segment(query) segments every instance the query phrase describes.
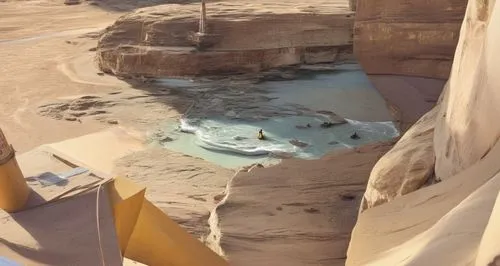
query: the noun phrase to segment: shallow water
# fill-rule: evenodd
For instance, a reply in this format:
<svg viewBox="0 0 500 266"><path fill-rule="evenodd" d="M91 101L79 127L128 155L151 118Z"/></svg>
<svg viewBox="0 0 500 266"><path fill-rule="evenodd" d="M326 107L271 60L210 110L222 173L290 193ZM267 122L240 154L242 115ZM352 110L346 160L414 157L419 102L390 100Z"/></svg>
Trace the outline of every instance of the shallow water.
<svg viewBox="0 0 500 266"><path fill-rule="evenodd" d="M271 118L267 120L248 122L233 120L222 117L196 121L184 119L178 129L169 129L175 141L166 143L165 147L174 150L193 156L199 157L227 168L235 168L254 163L272 164L280 161L275 157L293 157L305 159L318 159L330 151L391 139L398 135L398 131L391 122L363 122L348 120L348 123L333 126L329 128L322 128L320 124L329 120L319 117L292 116L288 117ZM263 129L266 140L257 140L258 129ZM300 141L305 147L299 147L292 144L292 140ZM361 139L352 139L351 136L355 132ZM307 123L312 127L306 127Z"/></svg>
<svg viewBox="0 0 500 266"><path fill-rule="evenodd" d="M164 143L165 148L195 157L201 158L205 160L226 168L238 168L246 165L250 165L256 163L260 163L266 165L270 165L279 163L280 159L273 159L266 155L256 156L245 156L234 153L215 151L206 149L199 145L199 141L196 135L192 134L183 133L178 130L177 124L174 122L167 126L164 131L168 132L168 136L174 139L174 141Z"/></svg>
<svg viewBox="0 0 500 266"><path fill-rule="evenodd" d="M266 105L283 106L298 110L310 110L302 115L277 115L255 120L237 119L238 114L233 111L231 117L216 115L203 118L199 116L185 118L174 124L170 124L164 131L175 140L165 144L166 148L204 159L227 168L235 168L254 163L272 164L279 162L278 158L289 157L308 159L316 159L333 150L358 146L374 142L387 140L396 137L399 133L392 122L384 101L356 64L342 66L332 73L323 73L312 74L308 72L296 80L286 81L270 81L257 84L259 92L273 99ZM331 120L328 116L316 113L320 111L330 111L347 119L347 123L324 129L320 125ZM170 80L163 80L165 84L185 88L198 86L198 82ZM263 141L257 139L258 130L262 128L267 139ZM360 139L350 138L356 132ZM298 141L295 146L289 141ZM204 87L211 87L208 82Z"/></svg>
<svg viewBox="0 0 500 266"><path fill-rule="evenodd" d="M331 111L342 117L354 120L367 121L390 121L392 118L387 108L384 100L372 85L367 76L354 64L339 66L333 73L326 73L316 74L304 79L288 81L273 81L262 83L262 87L266 89L270 92L269 96L279 98L274 102L278 105L290 103L298 104L317 111L322 110Z"/></svg>

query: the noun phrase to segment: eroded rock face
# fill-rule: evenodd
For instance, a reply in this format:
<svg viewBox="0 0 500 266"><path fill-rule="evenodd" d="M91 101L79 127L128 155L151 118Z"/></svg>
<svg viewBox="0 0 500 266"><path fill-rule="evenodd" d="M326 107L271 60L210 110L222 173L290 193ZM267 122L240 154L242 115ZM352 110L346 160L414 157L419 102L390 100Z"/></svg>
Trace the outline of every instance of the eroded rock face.
<svg viewBox="0 0 500 266"><path fill-rule="evenodd" d="M363 68L370 76L375 85L393 109L395 116L403 130L416 121L416 117L426 113L437 101L445 81L431 80L448 78L459 35L460 26L467 5L466 0L432 1L410 1L396 0L374 1L358 0L354 36L354 51ZM396 197L412 192L420 188L434 172L435 158L433 148L435 120L440 109L439 106L423 116L405 135L388 154L381 158L372 171L361 209L361 211L392 200Z"/></svg>
<svg viewBox="0 0 500 266"><path fill-rule="evenodd" d="M443 105L438 116L435 134L434 145L437 158L435 171L437 176L442 179L446 179L474 164L486 155L498 140L500 136L500 123L498 123L498 117L500 113L500 76L498 72L500 65L500 8L495 1L488 1L470 0L465 20L462 26L460 39L456 52L448 87L443 96Z"/></svg>
<svg viewBox="0 0 500 266"><path fill-rule="evenodd" d="M469 0L467 9L454 59L451 76L438 110L434 132L434 146L436 158L435 174L444 181L364 212L360 215L352 235L346 265L498 265L500 254L498 242L499 237L498 224L498 192L500 188L500 143L498 139L500 135L500 124L496 122L500 111L500 77L497 73L500 57L500 1Z"/></svg>
<svg viewBox="0 0 500 266"><path fill-rule="evenodd" d="M357 58L368 74L383 74L404 75L448 79L455 49L459 36L459 31L467 3L467 0L427 1L389 0L380 1L358 0L354 36L354 50Z"/></svg>
<svg viewBox="0 0 500 266"><path fill-rule="evenodd" d="M260 5L229 2L220 2L207 5L208 27L211 46L200 51L193 39L194 33L198 30L199 8L198 4L184 5L165 5L146 8L121 17L111 26L106 29L98 44L97 57L100 68L106 72L124 76L188 76L255 72L275 67L307 63L324 63L349 58L352 53L352 29L354 21L353 14L347 7L341 8L331 7L310 11L304 6L291 9L290 5L276 4Z"/></svg>
<svg viewBox="0 0 500 266"><path fill-rule="evenodd" d="M367 188L361 203L360 212L392 200L396 197L404 195L417 190L423 186L433 175L435 158L433 148L434 125L438 109L436 106L433 110L425 115L409 130L405 134L392 149L379 160L371 172Z"/></svg>

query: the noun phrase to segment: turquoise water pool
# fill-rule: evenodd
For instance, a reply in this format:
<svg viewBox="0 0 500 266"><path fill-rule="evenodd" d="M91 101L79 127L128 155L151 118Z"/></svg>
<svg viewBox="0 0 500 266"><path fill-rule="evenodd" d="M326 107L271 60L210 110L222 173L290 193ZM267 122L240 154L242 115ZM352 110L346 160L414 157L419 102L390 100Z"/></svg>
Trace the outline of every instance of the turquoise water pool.
<svg viewBox="0 0 500 266"><path fill-rule="evenodd" d="M236 168L254 163L272 164L278 162L280 158L293 157L307 159L316 159L333 150L342 149L392 139L400 134L392 122L384 101L357 65L343 65L335 72L302 75L299 79L286 81L270 81L257 84L259 92L273 100L265 103L269 110L269 104L276 107L287 106L288 110L298 109L303 115L277 115L254 120L238 119L238 110L224 110L223 114L205 117L201 115L189 116L178 121L168 123L164 130L173 140L164 144L166 148L204 159L227 168ZM347 123L337 125L327 128L321 127L322 123L332 121L330 116L323 113L332 112L346 119ZM189 81L170 81L170 86L176 84L182 87L195 87L200 85L195 82ZM258 130L262 128L267 139L263 141L257 139ZM360 138L350 138L355 133ZM222 115L231 113L230 117ZM208 82L205 87L211 86Z"/></svg>

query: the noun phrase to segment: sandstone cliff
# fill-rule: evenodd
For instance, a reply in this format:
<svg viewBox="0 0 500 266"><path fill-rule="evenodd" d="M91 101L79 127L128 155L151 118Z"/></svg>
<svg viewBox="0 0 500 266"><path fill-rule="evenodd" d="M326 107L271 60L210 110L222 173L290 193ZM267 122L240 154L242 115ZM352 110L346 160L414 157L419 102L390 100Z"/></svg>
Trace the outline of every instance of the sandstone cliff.
<svg viewBox="0 0 500 266"><path fill-rule="evenodd" d="M438 96L443 89L444 81L436 80L448 78L455 49L459 35L459 30L466 6L466 0L437 1L431 2L392 0L378 2L359 0L357 9L354 36L354 49L356 56L376 87L394 111L395 117L400 123L400 128L405 131L436 104ZM419 121L415 127L408 132L394 148L378 162L371 174L361 211L388 201L421 188L426 181L434 175L434 158L433 139L435 119L426 114L425 121ZM437 117L439 109L435 109L432 116Z"/></svg>
<svg viewBox="0 0 500 266"><path fill-rule="evenodd" d="M441 92L445 81L449 76L453 56L458 39L460 26L466 7L467 0L426 1L387 0L377 1L358 0L356 6L352 0L351 6L355 6L356 14L353 42L356 57L376 87L389 104L402 130L406 131L420 117L434 106L438 96Z"/></svg>
<svg viewBox="0 0 500 266"><path fill-rule="evenodd" d="M425 1L389 0L377 1L359 0L357 4L356 20L354 32L354 51L367 74L391 74L438 78L444 79L448 78L455 48L459 35L459 31L466 5L466 0Z"/></svg>
<svg viewBox="0 0 500 266"><path fill-rule="evenodd" d="M500 59L500 17L499 10L494 9L495 1L477 1L470 1L467 16L461 30L461 40L457 47L457 51L449 82L449 89L444 92L443 99L444 99L437 124L434 144L437 158L436 163L436 175L442 179L448 178L474 164L486 155L497 142L500 136L500 124L496 122L500 113L500 77L496 66Z"/></svg>
<svg viewBox="0 0 500 266"><path fill-rule="evenodd" d="M168 76L203 75L255 72L275 67L307 63L315 63L332 62L344 58L352 53L352 30L354 19L353 13L348 10L348 4L338 5L337 1L316 1L320 9L296 0L289 3L277 3L262 1L254 3L232 1L211 3L207 5L208 29L210 36L210 47L200 51L196 46L196 39L194 33L198 31L199 11L199 4L181 5L165 5L141 9L120 18L111 26L107 28L98 43L97 58L100 68L106 72L124 76Z"/></svg>
<svg viewBox="0 0 500 266"><path fill-rule="evenodd" d="M500 96L500 79L494 72L500 60L500 3L494 1L470 0L467 9L453 63L453 67L448 85L441 97L442 101L437 107L433 143L436 159L435 171L437 177L441 182L394 199L389 202L367 210L360 214L350 242L347 265L499 265L500 252L498 222L500 218L498 210L500 185L500 144L498 140L500 129L494 116L499 113ZM398 187L405 178L403 174L396 184ZM387 176L390 180L395 176Z"/></svg>

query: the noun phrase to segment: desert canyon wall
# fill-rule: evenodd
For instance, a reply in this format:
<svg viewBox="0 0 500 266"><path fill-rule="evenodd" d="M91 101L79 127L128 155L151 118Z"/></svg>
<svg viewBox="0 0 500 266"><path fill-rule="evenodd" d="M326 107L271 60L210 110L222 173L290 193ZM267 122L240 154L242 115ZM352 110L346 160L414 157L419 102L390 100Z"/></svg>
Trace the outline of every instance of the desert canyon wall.
<svg viewBox="0 0 500 266"><path fill-rule="evenodd" d="M466 0L421 1L393 0L374 1L358 0L354 33L354 47L357 58L362 65L367 74L383 74L413 76L444 79L448 78L456 45L459 37L459 30L464 15Z"/></svg>
<svg viewBox="0 0 500 266"><path fill-rule="evenodd" d="M372 82L389 104L402 130L405 131L422 116L434 106L446 80L449 76L455 48L458 40L460 27L465 11L467 0L420 1L390 0L373 1L358 0L357 6L353 41L355 55Z"/></svg>
<svg viewBox="0 0 500 266"><path fill-rule="evenodd" d="M97 60L102 71L120 76L144 76L148 77L214 75L256 72L276 67L294 65L305 63L326 63L352 58L352 31L354 20L354 13L348 10L348 5L338 7L331 3L325 3L329 8L313 10L305 3L295 5L267 2L253 4L247 3L216 2L207 5L207 22L208 34L206 38L208 45L198 50L196 39L200 14L199 4L171 5L162 5L141 9L121 17L114 24L107 28L98 43Z"/></svg>
<svg viewBox="0 0 500 266"><path fill-rule="evenodd" d="M396 197L412 192L430 182L434 182L434 168L435 158L433 146L433 139L437 109L425 114L435 105L449 75L455 50L458 40L460 27L467 4L466 0L436 1L406 1L402 0L372 1L359 0L357 8L354 35L354 49L356 57L372 81L391 107L395 108L399 119L403 120L402 131L406 130L414 123L413 127L404 135L396 146L376 164L371 174L368 186L361 207L361 211L389 201Z"/></svg>
<svg viewBox="0 0 500 266"><path fill-rule="evenodd" d="M500 124L496 122L500 113L500 77L496 66L500 57L500 15L495 8L495 1L471 1L469 3L469 8L461 30L461 40L457 48L448 88L443 95L443 101L436 126L434 145L436 153L436 175L442 179L447 179L469 167L485 156L492 148L500 137Z"/></svg>
<svg viewBox="0 0 500 266"><path fill-rule="evenodd" d="M390 162L382 157L372 173L364 200L364 209L358 218L349 247L347 265L500 265L499 225L500 183L500 146L498 142L500 127L495 118L500 112L500 78L496 73L500 58L500 3L495 1L469 0L453 62L450 78L437 106L417 123L386 156L394 159ZM408 190L402 185L413 182L408 175L416 177L426 170L433 171L437 183L421 188L422 182L404 195L393 191ZM412 165L409 158L420 155L425 163L435 156L435 164L432 168L427 164L419 164L424 168L411 174ZM427 152L401 152L399 157L392 154L403 145L415 147L423 146ZM428 119L434 122L433 137L424 138L429 129ZM361 0L358 4L358 11L363 8ZM399 173L388 171L399 167ZM431 11L427 9L418 11L424 14ZM408 140L407 136L419 136ZM434 152L428 152L430 144ZM405 144L409 140L415 145ZM419 129L422 135L415 135ZM384 167L390 170L381 171Z"/></svg>

